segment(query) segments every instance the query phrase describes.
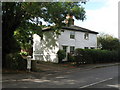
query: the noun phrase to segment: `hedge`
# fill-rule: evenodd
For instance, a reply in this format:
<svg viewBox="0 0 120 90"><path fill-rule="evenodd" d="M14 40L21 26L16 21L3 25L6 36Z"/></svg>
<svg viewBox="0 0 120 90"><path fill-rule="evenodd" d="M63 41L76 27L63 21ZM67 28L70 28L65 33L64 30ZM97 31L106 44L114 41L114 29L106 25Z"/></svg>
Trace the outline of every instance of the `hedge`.
<svg viewBox="0 0 120 90"><path fill-rule="evenodd" d="M9 53L11 54L7 54L6 59L6 64L7 68L17 70L26 70L27 68L27 60L23 59L19 53Z"/></svg>
<svg viewBox="0 0 120 90"><path fill-rule="evenodd" d="M81 49L79 48L75 50L75 60L74 61L78 64L81 62L88 63L86 64L97 63L104 63L117 62L119 57L118 52L119 51L110 51L106 50L94 49Z"/></svg>

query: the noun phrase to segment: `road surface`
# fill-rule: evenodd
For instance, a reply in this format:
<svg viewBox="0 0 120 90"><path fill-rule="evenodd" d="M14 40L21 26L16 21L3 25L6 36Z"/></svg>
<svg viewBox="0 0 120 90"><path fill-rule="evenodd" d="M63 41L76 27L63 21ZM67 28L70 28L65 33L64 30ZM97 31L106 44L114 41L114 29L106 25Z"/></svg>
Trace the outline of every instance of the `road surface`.
<svg viewBox="0 0 120 90"><path fill-rule="evenodd" d="M64 73L61 72L60 74L56 75L53 74L55 73L50 73L45 75L41 75L41 73L33 74L5 74L3 75L3 79L2 83L3 88L119 88L120 83L118 81L118 77L120 77L118 73L118 65L114 65L116 66L103 67L101 68L87 69L83 70L77 69L74 71L67 71Z"/></svg>

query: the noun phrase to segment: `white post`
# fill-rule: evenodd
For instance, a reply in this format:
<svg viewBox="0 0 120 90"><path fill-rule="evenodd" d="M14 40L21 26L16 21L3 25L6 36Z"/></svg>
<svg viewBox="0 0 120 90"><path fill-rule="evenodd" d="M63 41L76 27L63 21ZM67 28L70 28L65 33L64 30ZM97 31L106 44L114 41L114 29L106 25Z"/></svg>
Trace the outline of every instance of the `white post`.
<svg viewBox="0 0 120 90"><path fill-rule="evenodd" d="M27 68L29 71L30 73L31 65L31 56L27 56Z"/></svg>

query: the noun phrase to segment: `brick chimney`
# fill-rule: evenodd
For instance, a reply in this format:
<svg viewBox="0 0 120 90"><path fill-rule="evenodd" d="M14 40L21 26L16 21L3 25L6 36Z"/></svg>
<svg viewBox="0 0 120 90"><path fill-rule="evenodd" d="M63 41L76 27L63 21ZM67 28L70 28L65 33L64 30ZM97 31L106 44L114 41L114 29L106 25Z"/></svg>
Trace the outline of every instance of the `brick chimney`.
<svg viewBox="0 0 120 90"><path fill-rule="evenodd" d="M72 25L74 25L74 22L73 15L67 14L65 21L65 24L69 26Z"/></svg>

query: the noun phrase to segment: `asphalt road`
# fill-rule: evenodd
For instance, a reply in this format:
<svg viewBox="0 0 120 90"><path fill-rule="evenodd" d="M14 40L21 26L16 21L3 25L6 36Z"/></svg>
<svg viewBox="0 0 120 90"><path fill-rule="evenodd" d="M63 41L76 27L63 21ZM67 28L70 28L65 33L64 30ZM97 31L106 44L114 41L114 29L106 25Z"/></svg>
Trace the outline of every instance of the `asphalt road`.
<svg viewBox="0 0 120 90"><path fill-rule="evenodd" d="M78 69L74 71L70 72L68 71L63 74L64 73L58 74L60 75L55 75L51 73L48 74L43 76L39 73L33 75L33 74L28 75L30 74L22 75L24 74L10 75L4 75L3 78L4 78L2 83L2 87L5 88L118 88L118 84L119 86L120 84L118 81L119 74L118 73L118 69L119 71L117 64L116 66L112 66L106 67L98 68L83 70Z"/></svg>

